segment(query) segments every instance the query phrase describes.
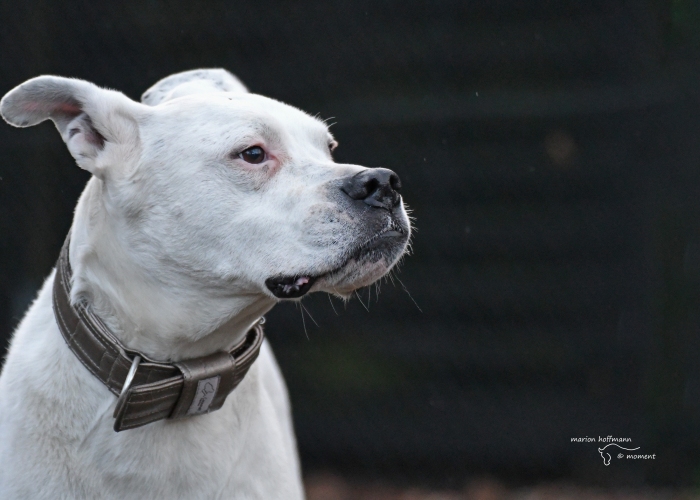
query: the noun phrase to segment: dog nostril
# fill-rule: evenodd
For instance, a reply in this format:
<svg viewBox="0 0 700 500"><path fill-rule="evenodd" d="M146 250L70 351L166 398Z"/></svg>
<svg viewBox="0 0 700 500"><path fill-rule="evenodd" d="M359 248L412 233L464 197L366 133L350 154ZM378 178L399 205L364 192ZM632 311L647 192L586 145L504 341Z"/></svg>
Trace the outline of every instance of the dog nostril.
<svg viewBox="0 0 700 500"><path fill-rule="evenodd" d="M398 193L401 189L402 187L401 182L397 174L392 174L390 178L390 185L393 190Z"/></svg>
<svg viewBox="0 0 700 500"><path fill-rule="evenodd" d="M365 185L365 190L366 196L367 196L371 195L376 192L379 187L379 181L375 178L371 178Z"/></svg>

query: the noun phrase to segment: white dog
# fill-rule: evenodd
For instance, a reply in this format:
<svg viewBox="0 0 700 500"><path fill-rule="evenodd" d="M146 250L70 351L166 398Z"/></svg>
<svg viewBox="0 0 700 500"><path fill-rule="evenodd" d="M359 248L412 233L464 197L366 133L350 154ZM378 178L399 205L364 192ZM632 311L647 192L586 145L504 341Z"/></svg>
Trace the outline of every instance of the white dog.
<svg viewBox="0 0 700 500"><path fill-rule="evenodd" d="M135 377L159 363L177 372L178 387L197 392L172 412L184 418L166 418L144 425L142 421L113 430L118 390L122 385L129 399L139 391L123 373L117 386L108 386L88 368L77 347L67 344L51 303L60 287L60 265L49 277L13 337L0 380L0 499L300 499L303 493L286 389L270 348L264 342L256 362L216 412L202 383L226 379L206 368L206 381L186 368L210 357L235 364L229 351L246 339L261 317L281 299L296 299L311 291L322 291L345 296L385 275L406 250L411 228L399 194L400 180L391 170L336 164L330 154L336 143L323 122L278 101L249 93L237 79L224 70L199 70L173 75L155 84L138 104L121 94L80 80L49 76L34 78L10 91L0 102L2 117L13 126L27 127L51 118L79 166L93 174L76 208L64 266L73 272L65 281L68 309L92 314L128 360Z"/></svg>

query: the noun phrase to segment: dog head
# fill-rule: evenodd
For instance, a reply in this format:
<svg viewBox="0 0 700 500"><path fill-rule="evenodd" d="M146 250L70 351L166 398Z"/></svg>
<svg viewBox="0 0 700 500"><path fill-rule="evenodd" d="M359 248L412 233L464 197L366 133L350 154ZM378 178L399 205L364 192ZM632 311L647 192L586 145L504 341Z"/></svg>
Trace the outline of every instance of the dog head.
<svg viewBox="0 0 700 500"><path fill-rule="evenodd" d="M49 76L36 77L10 91L0 102L2 117L12 125L25 128L51 118L79 166L92 173L110 231L144 272L165 283L188 283L201 289L239 294L259 294L275 300L298 298L311 291L325 291L343 296L384 276L405 252L411 230L400 193L400 178L391 170L334 163L331 152L337 144L325 123L289 105L248 92L236 78L224 70L197 70L169 76L146 91L140 104L115 91L103 89L85 81Z"/></svg>

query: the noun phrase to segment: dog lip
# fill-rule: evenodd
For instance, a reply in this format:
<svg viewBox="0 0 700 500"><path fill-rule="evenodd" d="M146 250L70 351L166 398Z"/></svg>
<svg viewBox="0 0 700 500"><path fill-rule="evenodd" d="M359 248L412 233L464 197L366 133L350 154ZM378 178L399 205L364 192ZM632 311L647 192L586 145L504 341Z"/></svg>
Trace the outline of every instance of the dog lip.
<svg viewBox="0 0 700 500"><path fill-rule="evenodd" d="M318 274L299 274L284 276L280 276L269 278L265 281L265 285L275 297L282 299L292 299L299 298L307 294L317 280L334 274L346 267L350 261L360 259L376 243L380 240L394 238L403 238L407 235L405 229L397 222L391 218L387 227L381 230L353 250L345 259L342 264L328 271Z"/></svg>
<svg viewBox="0 0 700 500"><path fill-rule="evenodd" d="M398 237L403 235L404 233L400 231L396 230L388 230L380 234L380 237Z"/></svg>
<svg viewBox="0 0 700 500"><path fill-rule="evenodd" d="M391 219L389 227L383 229L355 249L347 256L341 265L317 276L313 279L321 278L335 274L347 266L350 261L359 259L369 250L371 250L372 246L380 240L394 238L404 238L406 235L406 231L399 224L392 220Z"/></svg>
<svg viewBox="0 0 700 500"><path fill-rule="evenodd" d="M307 293L316 281L317 277L308 275L295 275L293 276L281 276L270 278L265 281L265 285L275 297L283 299L289 299L301 297Z"/></svg>

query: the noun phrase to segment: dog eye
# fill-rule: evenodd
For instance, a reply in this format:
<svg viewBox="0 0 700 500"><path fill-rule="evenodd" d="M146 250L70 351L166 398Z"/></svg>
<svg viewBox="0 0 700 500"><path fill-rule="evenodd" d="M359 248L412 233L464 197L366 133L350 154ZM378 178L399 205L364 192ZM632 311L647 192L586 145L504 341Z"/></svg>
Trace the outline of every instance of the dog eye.
<svg viewBox="0 0 700 500"><path fill-rule="evenodd" d="M247 162L247 163L256 164L262 163L265 159L266 155L264 150L260 147L254 146L243 151L238 155L241 159Z"/></svg>

